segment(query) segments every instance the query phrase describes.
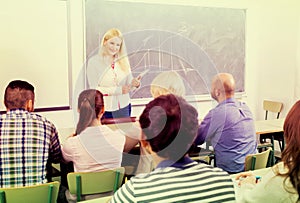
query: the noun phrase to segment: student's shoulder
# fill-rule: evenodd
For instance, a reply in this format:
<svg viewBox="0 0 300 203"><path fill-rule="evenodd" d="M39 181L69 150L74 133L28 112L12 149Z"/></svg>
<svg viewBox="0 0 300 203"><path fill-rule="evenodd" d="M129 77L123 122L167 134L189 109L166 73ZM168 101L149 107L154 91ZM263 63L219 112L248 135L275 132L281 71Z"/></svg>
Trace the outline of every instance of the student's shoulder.
<svg viewBox="0 0 300 203"><path fill-rule="evenodd" d="M34 113L30 113L32 118L41 122L45 123L45 124L50 126L56 129L55 125L49 120L45 117L39 114Z"/></svg>
<svg viewBox="0 0 300 203"><path fill-rule="evenodd" d="M201 171L203 173L205 173L209 175L210 176L215 176L213 175L219 176L223 176L229 178L230 178L230 176L227 172L222 169L217 167L213 167L213 166L202 163L199 164L193 167L197 168L195 169Z"/></svg>

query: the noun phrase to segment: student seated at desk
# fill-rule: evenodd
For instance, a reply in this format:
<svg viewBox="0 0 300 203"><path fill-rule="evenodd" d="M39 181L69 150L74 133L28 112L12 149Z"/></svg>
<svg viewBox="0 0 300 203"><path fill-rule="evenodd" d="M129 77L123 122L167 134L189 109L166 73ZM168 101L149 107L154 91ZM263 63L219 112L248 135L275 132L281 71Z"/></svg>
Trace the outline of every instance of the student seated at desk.
<svg viewBox="0 0 300 203"><path fill-rule="evenodd" d="M224 171L206 164L200 164L190 159L187 153L197 134L198 126L198 114L196 109L182 98L171 94L158 97L147 104L139 119L139 122L142 129L142 135L144 139L141 142L143 146L152 156L154 161L157 165L156 169L148 174L141 174L133 177L122 186L114 195L111 202L206 202L234 202L235 198L233 182L228 174Z"/></svg>
<svg viewBox="0 0 300 203"><path fill-rule="evenodd" d="M103 94L99 91L94 89L88 89L80 93L78 100L78 104L79 120L77 125L75 134L67 138L62 147L62 152L64 159L68 162L73 162L74 170L76 172L85 172L98 171L115 168L121 166L122 156L125 140L124 134L119 130L114 131L107 126L101 124L101 118L104 112ZM66 197L69 202L76 202L76 196L70 194L69 191L66 191Z"/></svg>
<svg viewBox="0 0 300 203"><path fill-rule="evenodd" d="M269 172L263 176L260 182L256 183L256 179L254 175L250 172L245 172L237 175L236 178L238 181L241 177L245 178L241 180L239 182L241 189L239 196L242 198L237 202L270 202L274 203L279 202L300 202L300 149L300 100L294 104L294 105L289 112L285 120L284 127L284 134L286 142L286 147L282 153L282 162L281 162L269 169Z"/></svg>
<svg viewBox="0 0 300 203"><path fill-rule="evenodd" d="M122 159L122 154L125 142L125 136L119 130L113 131L107 126L101 124L101 118L104 112L104 108L103 95L100 91L92 89L85 90L79 95L78 102L79 121L78 122L75 134L66 139L62 147L63 158L67 161L72 161L74 166L74 171L87 172L94 171L98 171L120 167Z"/></svg>
<svg viewBox="0 0 300 203"><path fill-rule="evenodd" d="M209 112L199 126L198 136L194 143L199 146L205 142L211 143L214 149L215 159L216 166L230 173L236 173L244 171L245 157L249 154L255 154L257 151L257 145L255 129L251 111L245 103L238 101L234 98L235 86L235 81L232 75L228 73L220 73L213 77L211 88L211 95L219 104Z"/></svg>
<svg viewBox="0 0 300 203"><path fill-rule="evenodd" d="M181 77L177 72L173 71L164 71L166 72L162 72L155 77L151 83L150 92L151 90L151 95L155 98L162 95L172 94L180 96L184 96L185 94L185 86ZM147 173L151 172L154 168L154 166L152 158L150 154L141 146L140 149L140 158L136 173L136 174Z"/></svg>
<svg viewBox="0 0 300 203"><path fill-rule="evenodd" d="M53 123L48 120L44 117L34 113L35 87L26 81L18 80L13 80L6 86L4 97L4 103L7 110L6 113L0 116L0 188L7 188L29 186L42 184L47 182L47 173L46 169L48 164L54 163L58 163L62 161L62 154L57 130ZM64 202L65 198L60 199L60 194L56 200ZM60 187L60 192L63 192L62 187Z"/></svg>

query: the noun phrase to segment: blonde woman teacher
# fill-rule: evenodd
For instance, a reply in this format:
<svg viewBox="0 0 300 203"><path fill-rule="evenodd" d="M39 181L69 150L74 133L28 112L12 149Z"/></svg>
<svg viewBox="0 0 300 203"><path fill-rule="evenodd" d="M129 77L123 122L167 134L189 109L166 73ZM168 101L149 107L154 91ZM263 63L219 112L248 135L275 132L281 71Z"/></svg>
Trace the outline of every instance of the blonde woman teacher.
<svg viewBox="0 0 300 203"><path fill-rule="evenodd" d="M130 117L131 113L131 108L130 97L129 93L132 88L140 87L140 77L136 78L133 78L129 62L123 37L121 32L117 28L112 28L105 33L101 41L98 54L94 55L88 60L87 67L87 80L89 88L93 88L98 90L104 94L105 111L102 119L109 118L113 118Z"/></svg>

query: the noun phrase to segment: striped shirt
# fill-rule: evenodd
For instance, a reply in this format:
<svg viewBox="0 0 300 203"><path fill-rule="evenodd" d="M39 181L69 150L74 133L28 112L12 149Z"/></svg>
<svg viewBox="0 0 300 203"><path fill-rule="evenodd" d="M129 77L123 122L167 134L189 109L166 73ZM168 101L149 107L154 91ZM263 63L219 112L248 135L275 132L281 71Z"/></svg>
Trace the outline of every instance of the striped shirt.
<svg viewBox="0 0 300 203"><path fill-rule="evenodd" d="M128 181L116 192L110 202L187 202L235 202L235 196L233 183L229 175L221 169L212 167L211 165L199 164L195 162L191 162L181 167L175 166L163 167L159 167L149 174L142 174L132 178Z"/></svg>
<svg viewBox="0 0 300 203"><path fill-rule="evenodd" d="M62 156L56 128L53 124L42 117L33 113L30 113L22 109L13 109L0 116L0 187L13 187L34 185L46 182L46 165L48 158L50 162L56 163L60 161Z"/></svg>

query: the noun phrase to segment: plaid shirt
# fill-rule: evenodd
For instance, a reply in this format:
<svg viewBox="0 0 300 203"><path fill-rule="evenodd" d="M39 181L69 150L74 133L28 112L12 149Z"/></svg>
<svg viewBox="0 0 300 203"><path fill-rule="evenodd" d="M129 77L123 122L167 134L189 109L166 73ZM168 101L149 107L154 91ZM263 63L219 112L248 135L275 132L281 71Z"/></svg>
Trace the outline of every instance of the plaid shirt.
<svg viewBox="0 0 300 203"><path fill-rule="evenodd" d="M53 163L59 162L62 158L61 150L57 130L53 124L39 115L32 113L30 113L22 109L13 109L0 116L0 187L13 187L34 185L47 182L46 177L46 164L48 160Z"/></svg>

